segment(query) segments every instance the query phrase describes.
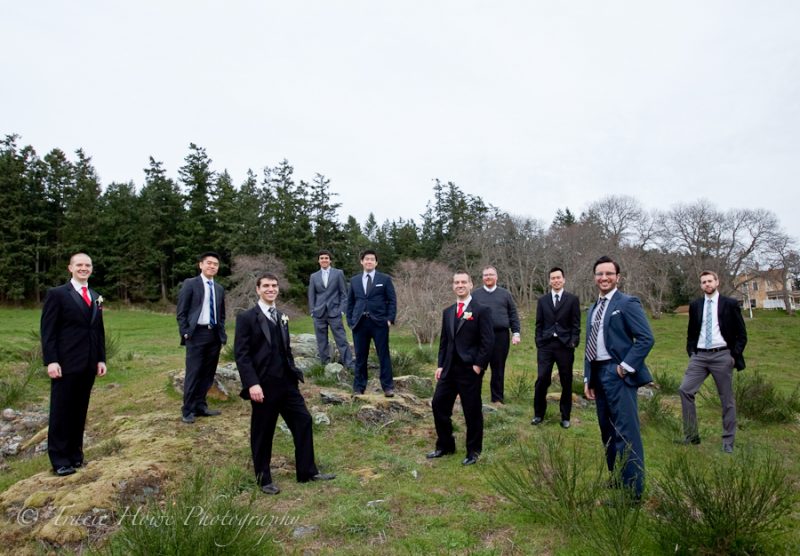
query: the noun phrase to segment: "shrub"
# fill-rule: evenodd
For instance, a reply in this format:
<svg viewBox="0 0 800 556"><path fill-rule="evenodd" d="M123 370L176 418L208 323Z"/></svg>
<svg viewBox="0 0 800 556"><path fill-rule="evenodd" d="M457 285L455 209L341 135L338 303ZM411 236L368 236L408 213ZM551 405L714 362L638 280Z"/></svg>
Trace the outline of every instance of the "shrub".
<svg viewBox="0 0 800 556"><path fill-rule="evenodd" d="M660 392L665 395L672 395L677 394L681 383L681 379L670 373L659 370L653 370L653 382L657 385Z"/></svg>
<svg viewBox="0 0 800 556"><path fill-rule="evenodd" d="M796 387L790 395L784 395L775 388L774 384L766 380L758 371L744 375L737 375L734 385L737 413L742 416L765 423L784 423L792 421L800 408L800 384Z"/></svg>
<svg viewBox="0 0 800 556"><path fill-rule="evenodd" d="M660 476L654 482L657 526L656 533L663 546L671 552L709 554L740 554L771 553L770 546L776 534L788 531L792 524L786 517L791 515L799 497L790 485L786 471L771 454L759 459L747 452L735 457L719 454L711 461L698 461L697 454L678 453L668 462Z"/></svg>

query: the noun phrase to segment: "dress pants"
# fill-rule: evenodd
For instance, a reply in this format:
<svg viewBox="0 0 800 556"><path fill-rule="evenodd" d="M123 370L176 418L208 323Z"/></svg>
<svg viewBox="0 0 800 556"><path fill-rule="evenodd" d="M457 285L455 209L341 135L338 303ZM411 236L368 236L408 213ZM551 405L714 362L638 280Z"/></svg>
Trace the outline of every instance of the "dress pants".
<svg viewBox="0 0 800 556"><path fill-rule="evenodd" d="M183 416L200 413L207 409L206 394L213 384L222 345L217 331L198 324L192 337L186 340L186 357L183 404L182 411Z"/></svg>
<svg viewBox="0 0 800 556"><path fill-rule="evenodd" d="M48 455L54 469L71 466L84 461L82 446L86 419L91 392L96 376L96 368L77 373L64 374L61 378L51 380L50 406L48 436Z"/></svg>
<svg viewBox="0 0 800 556"><path fill-rule="evenodd" d="M694 438L699 437L695 401L695 396L710 373L715 382L722 406L723 446L734 446L736 427L736 418L735 397L733 387L733 360L728 349L715 352L699 352L692 355L684 377L679 389L681 399L685 438Z"/></svg>
<svg viewBox="0 0 800 556"><path fill-rule="evenodd" d="M452 414L456 396L460 397L466 423L466 454L480 454L482 450L483 428L483 419L481 393L482 379L482 374L476 374L470 366L460 362L454 362L446 376L438 381L432 400L432 407L437 437L436 448L444 452L454 452L456 448L453 435Z"/></svg>
<svg viewBox="0 0 800 556"><path fill-rule="evenodd" d="M272 483L270 464L274 434L279 414L283 418L292 434L295 450L296 479L300 482L308 481L318 472L315 462L313 443L312 420L295 380L285 378L281 379L269 379L263 383L264 401L260 403L250 401L252 409L250 439L254 469L258 484L262 486Z"/></svg>
<svg viewBox="0 0 800 556"><path fill-rule="evenodd" d="M354 391L362 391L366 389L368 377L367 368L367 362L369 353L370 341L373 340L380 364L380 381L383 391L394 387L391 361L389 349L389 325L384 322L379 324L364 315L352 331L353 335L355 351Z"/></svg>
<svg viewBox="0 0 800 556"><path fill-rule="evenodd" d="M617 363L612 361L592 362L592 375L597 378L592 385L595 389L597 414L603 443L605 448L608 469L612 472L618 463L622 465L621 477L623 485L633 490L634 495L639 499L642 495L644 483L644 453L640 430L638 411L637 388L627 384L616 373Z"/></svg>
<svg viewBox="0 0 800 556"><path fill-rule="evenodd" d="M314 328L318 349L318 353L320 360L323 364L327 364L330 360L330 350L328 338L328 329L329 327L339 352L342 365L350 369L353 369L353 356L349 345L347 339L341 315L337 316L313 317Z"/></svg>
<svg viewBox="0 0 800 556"><path fill-rule="evenodd" d="M542 347L537 350L538 376L535 383L534 400L534 416L544 418L546 411L546 395L551 383L551 377L554 362L557 366L562 390L560 401L560 412L562 420L570 420L572 404L572 393L574 349L566 346L557 338L553 337L544 341Z"/></svg>
<svg viewBox="0 0 800 556"><path fill-rule="evenodd" d="M494 329L494 335L495 337L490 362L491 374L490 383L491 402L504 402L504 373L506 360L510 349L510 338L509 329Z"/></svg>

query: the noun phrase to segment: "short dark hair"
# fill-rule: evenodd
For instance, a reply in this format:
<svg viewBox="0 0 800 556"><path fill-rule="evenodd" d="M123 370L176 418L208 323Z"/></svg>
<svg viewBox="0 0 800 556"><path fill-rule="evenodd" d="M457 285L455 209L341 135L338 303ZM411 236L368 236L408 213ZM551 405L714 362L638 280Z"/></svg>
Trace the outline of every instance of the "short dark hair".
<svg viewBox="0 0 800 556"><path fill-rule="evenodd" d="M368 255L373 255L375 258L377 262L378 258L376 251L371 249L367 249L367 250L362 251L360 255L360 260L363 260Z"/></svg>
<svg viewBox="0 0 800 556"><path fill-rule="evenodd" d="M330 251L326 250L320 250L318 253L318 257L323 256L321 255L326 255L330 258L333 259L332 254Z"/></svg>
<svg viewBox="0 0 800 556"><path fill-rule="evenodd" d="M709 270L705 270L701 272L700 276L701 280L703 276L709 275L713 276L715 280L719 281L719 278L716 272Z"/></svg>
<svg viewBox="0 0 800 556"><path fill-rule="evenodd" d="M261 286L261 282L266 279L273 280L277 282L279 282L278 277L273 273L269 272L265 272L258 276L256 283L257 288Z"/></svg>
<svg viewBox="0 0 800 556"><path fill-rule="evenodd" d="M462 269L458 269L453 273L453 277L454 279L456 275L460 275L461 274L465 275L469 278L470 282L472 281L472 277L471 276L467 271Z"/></svg>
<svg viewBox="0 0 800 556"><path fill-rule="evenodd" d="M595 272L598 265L606 263L613 263L616 273L620 275L620 266L618 263L608 256L603 256L596 260L593 268L593 272Z"/></svg>
<svg viewBox="0 0 800 556"><path fill-rule="evenodd" d="M563 270L563 269L557 266L555 266L551 268L548 273L548 276L554 272L559 271L561 272L563 278L564 276L565 278L565 274Z"/></svg>
<svg viewBox="0 0 800 556"><path fill-rule="evenodd" d="M217 252L211 251L207 251L202 253L198 256L197 261L199 263L206 259L208 257L213 257L217 259L217 261L221 261L221 257L220 256Z"/></svg>

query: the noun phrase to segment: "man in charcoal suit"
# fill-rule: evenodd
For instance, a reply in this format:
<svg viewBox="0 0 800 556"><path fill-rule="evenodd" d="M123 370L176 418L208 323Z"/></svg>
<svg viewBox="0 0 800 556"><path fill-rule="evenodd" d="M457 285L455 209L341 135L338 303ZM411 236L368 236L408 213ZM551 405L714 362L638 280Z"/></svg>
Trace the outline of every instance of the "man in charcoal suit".
<svg viewBox="0 0 800 556"><path fill-rule="evenodd" d="M538 425L542 423L545 415L547 403L546 399L547 391L551 383L553 364L557 364L561 388L560 409L561 419L560 424L562 428L569 428L572 403L572 385L574 353L580 338L580 310L578 297L564 290L565 281L563 270L559 267L553 267L549 273L551 292L540 297L537 304L535 331L535 341L537 348L538 376L535 384L533 425Z"/></svg>
<svg viewBox="0 0 800 556"><path fill-rule="evenodd" d="M443 311L438 358L438 367L435 372L437 384L431 403L437 435L435 450L427 454L428 459L439 458L455 452L456 447L453 435L452 412L456 396L460 397L467 427L466 444L466 456L461 464L470 465L476 464L482 450L483 420L481 394L482 378L491 356L494 334L491 309L477 303L470 294L472 287L472 281L466 272L456 272L453 277L453 290L457 297L457 302Z"/></svg>
<svg viewBox="0 0 800 556"><path fill-rule="evenodd" d="M182 345L186 346L186 356L182 420L186 424L194 423L197 416L206 417L219 415L221 411L209 409L206 396L213 383L222 346L226 343L224 288L213 279L219 271L220 257L216 252L205 252L198 257L199 276L184 281L179 293L176 313Z"/></svg>
<svg viewBox="0 0 800 556"><path fill-rule="evenodd" d="M635 500L640 500L643 491L645 462L639 422L637 392L639 387L652 382L652 377L644 361L654 344L654 338L640 301L617 290L620 274L620 265L610 258L603 256L594 264L594 276L599 294L598 301L591 306L587 320L587 337L584 366L584 390L587 398L596 401L596 408L608 469L613 472L617 464L621 465L621 484L611 484L628 489Z"/></svg>
<svg viewBox="0 0 800 556"><path fill-rule="evenodd" d="M59 476L70 475L85 464L83 449L83 437L90 396L96 376L105 376L107 370L106 365L105 340L102 309L102 297L88 287L88 280L92 273L93 267L90 257L82 252L71 257L68 267L72 277L68 283L49 290L44 302L40 328L43 357L51 383L50 409L48 435L48 455L55 474Z"/></svg>
<svg viewBox="0 0 800 556"><path fill-rule="evenodd" d="M312 421L297 383L303 381L302 372L296 367L291 350L287 316L277 310L275 303L279 293L278 279L274 274L266 273L257 278L256 292L260 298L256 306L238 315L236 323L234 352L243 387L240 394L243 399L250 400L252 408L250 438L254 470L260 489L267 494L277 494L281 491L273 481L270 470L273 439L278 416L282 416L292 434L295 448L296 477L298 482L332 480L336 475L319 473L315 463L313 443Z"/></svg>
<svg viewBox="0 0 800 556"><path fill-rule="evenodd" d="M727 453L733 453L736 425L736 412L733 385L733 369L742 370L746 367L743 354L747 341L745 325L737 300L723 296L718 293L719 280L717 274L711 271L704 271L699 277L704 296L693 301L690 305L686 348L690 361L679 389L681 399L684 430L684 438L675 442L682 444L700 444L695 403L695 395L709 374L713 377L721 401L723 430L722 441L722 450Z"/></svg>
<svg viewBox="0 0 800 556"><path fill-rule="evenodd" d="M312 316L320 361L326 365L330 359L328 338L329 327L340 354L341 363L350 370L354 369L352 353L350 349L342 320L342 316L345 312L347 304L347 286L343 272L331 265L331 253L325 249L318 253L319 270L310 275L308 289L308 301L309 311Z"/></svg>

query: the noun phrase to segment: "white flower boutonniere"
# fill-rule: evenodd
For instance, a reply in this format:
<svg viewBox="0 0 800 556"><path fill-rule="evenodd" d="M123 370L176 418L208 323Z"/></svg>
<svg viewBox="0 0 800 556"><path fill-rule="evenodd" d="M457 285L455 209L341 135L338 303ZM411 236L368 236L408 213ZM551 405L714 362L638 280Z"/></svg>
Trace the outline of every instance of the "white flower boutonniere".
<svg viewBox="0 0 800 556"><path fill-rule="evenodd" d="M98 308L102 308L102 305L104 301L102 295L101 295L96 298L95 303L96 304Z"/></svg>
<svg viewBox="0 0 800 556"><path fill-rule="evenodd" d="M461 319L465 320L470 321L468 320L473 320L473 313L470 311L465 311L462 315Z"/></svg>
<svg viewBox="0 0 800 556"><path fill-rule="evenodd" d="M282 314L281 317L282 324L285 326L288 326L289 318L286 314Z"/></svg>

